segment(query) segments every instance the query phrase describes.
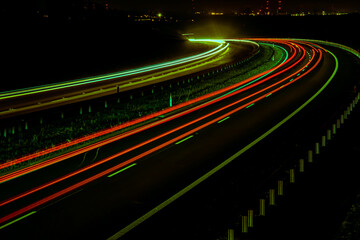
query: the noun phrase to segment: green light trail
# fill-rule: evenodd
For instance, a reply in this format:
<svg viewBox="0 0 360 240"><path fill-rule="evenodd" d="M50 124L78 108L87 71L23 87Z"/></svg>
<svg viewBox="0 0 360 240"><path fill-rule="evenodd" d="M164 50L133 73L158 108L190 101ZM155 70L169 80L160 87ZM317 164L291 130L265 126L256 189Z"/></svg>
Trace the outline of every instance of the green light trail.
<svg viewBox="0 0 360 240"><path fill-rule="evenodd" d="M0 95L0 100L20 96L38 93L54 90L77 86L91 83L100 82L106 80L130 76L137 74L144 73L169 67L177 66L181 64L188 63L210 57L228 49L229 44L221 40L214 40L208 39L202 40L200 39L195 41L212 42L219 43L219 46L213 49L203 53L188 57L170 61L164 63L156 64L134 69L102 75L90 78L85 78L68 81L54 84L50 84L33 87L1 92Z"/></svg>

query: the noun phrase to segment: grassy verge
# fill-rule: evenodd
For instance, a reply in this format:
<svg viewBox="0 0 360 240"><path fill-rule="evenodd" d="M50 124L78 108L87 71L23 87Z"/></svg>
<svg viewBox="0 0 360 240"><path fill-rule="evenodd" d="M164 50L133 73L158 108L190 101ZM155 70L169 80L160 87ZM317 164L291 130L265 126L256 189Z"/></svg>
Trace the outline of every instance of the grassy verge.
<svg viewBox="0 0 360 240"><path fill-rule="evenodd" d="M355 203L353 204L341 226L337 234L334 239L339 240L356 240L360 239L360 194L359 194L356 199Z"/></svg>

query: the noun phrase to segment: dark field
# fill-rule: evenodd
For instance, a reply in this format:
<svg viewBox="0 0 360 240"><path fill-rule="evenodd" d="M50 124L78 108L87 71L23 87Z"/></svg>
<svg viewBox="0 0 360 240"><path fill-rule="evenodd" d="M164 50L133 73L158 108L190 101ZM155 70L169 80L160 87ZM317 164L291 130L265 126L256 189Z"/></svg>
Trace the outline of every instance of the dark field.
<svg viewBox="0 0 360 240"><path fill-rule="evenodd" d="M12 25L10 21L2 23L2 57L4 61L0 68L2 73L0 91L74 79L127 69L178 58L206 50L209 46L187 42L180 34L185 33L194 33L194 38L228 38L267 37L290 38L307 38L334 41L356 48L360 47L360 37L356 32L356 24L360 19L360 14L341 16L317 16L295 17L285 16L261 17L204 17L195 19L195 22L187 21L181 21L177 23L164 23L142 24L129 23L121 21L93 21L77 23L29 22L25 21Z"/></svg>
<svg viewBox="0 0 360 240"><path fill-rule="evenodd" d="M0 90L15 89L91 76L128 69L184 57L206 51L212 47L208 45L188 42L179 33L168 30L162 32L157 28L146 26L112 25L112 27L101 24L59 25L44 24L39 26L32 26L26 29L12 29L6 34L2 57L7 60L1 65L2 79Z"/></svg>

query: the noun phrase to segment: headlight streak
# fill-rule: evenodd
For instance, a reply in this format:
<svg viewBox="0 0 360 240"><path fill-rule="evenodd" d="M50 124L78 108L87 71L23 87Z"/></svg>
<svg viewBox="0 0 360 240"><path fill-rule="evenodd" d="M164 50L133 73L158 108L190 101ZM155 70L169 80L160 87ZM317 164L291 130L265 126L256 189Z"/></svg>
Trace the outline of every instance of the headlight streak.
<svg viewBox="0 0 360 240"><path fill-rule="evenodd" d="M280 85L290 78L287 77L261 90L217 110L183 125L140 144L124 151L97 162L96 166L103 162L111 160L127 152L131 151L141 145L142 146L148 143L156 140L171 133L181 129L192 124L229 108L230 107L245 101L245 100L263 93L264 94L251 101L240 106L216 118L211 120L206 123L176 137L139 155L134 157L91 177L47 197L19 210L0 219L0 223L3 223L13 218L33 209L58 197L99 178L109 174L110 173L118 170L160 149L174 143L178 142L192 134L212 124L216 123L245 108L261 100L278 91L284 87L293 83L314 69L318 64L321 59L321 51L317 62L309 69L300 76L295 78L292 82L288 82L283 85ZM90 165L73 173L72 173L48 183L8 200L1 202L0 206L3 206L20 198L70 177L80 172L82 172L95 166L96 165ZM293 76L308 66L308 63L299 70L290 76ZM312 57L311 61L315 58L315 51L312 50ZM303 59L305 53L303 52L301 59ZM295 62L299 64L299 61ZM294 67L294 64L290 65Z"/></svg>
<svg viewBox="0 0 360 240"><path fill-rule="evenodd" d="M118 78L125 77L137 74L143 73L175 66L182 64L191 62L206 58L217 54L223 51L228 48L229 44L222 41L210 41L219 43L220 45L213 49L209 51L197 55L184 58L163 63L147 66L140 68L110 74L102 75L96 77L79 79L60 83L44 85L40 86L16 90L1 92L0 95L0 100L21 96L38 93L72 87L81 85L103 81ZM203 42L207 42L204 39Z"/></svg>

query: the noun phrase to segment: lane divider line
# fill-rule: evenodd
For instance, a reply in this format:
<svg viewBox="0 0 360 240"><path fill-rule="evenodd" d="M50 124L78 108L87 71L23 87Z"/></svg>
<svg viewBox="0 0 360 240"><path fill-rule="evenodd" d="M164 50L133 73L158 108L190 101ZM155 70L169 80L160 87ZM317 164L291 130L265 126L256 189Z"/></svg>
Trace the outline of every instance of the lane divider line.
<svg viewBox="0 0 360 240"><path fill-rule="evenodd" d="M246 107L247 109L255 105L255 103L252 104Z"/></svg>
<svg viewBox="0 0 360 240"><path fill-rule="evenodd" d="M189 139L194 137L194 135L192 135L190 136L175 143L176 145L181 144L181 143L186 141L189 140Z"/></svg>
<svg viewBox="0 0 360 240"><path fill-rule="evenodd" d="M227 117L217 122L218 123L220 124L221 123L229 119L231 117Z"/></svg>
<svg viewBox="0 0 360 240"><path fill-rule="evenodd" d="M122 169L120 169L120 170L109 175L106 177L110 177L109 178L114 176L132 167L136 165L137 165L137 163L133 163L135 164L132 164Z"/></svg>
<svg viewBox="0 0 360 240"><path fill-rule="evenodd" d="M36 213L38 211L33 211L29 213L10 222L1 226L0 225L0 230L8 226L21 220L32 215Z"/></svg>

